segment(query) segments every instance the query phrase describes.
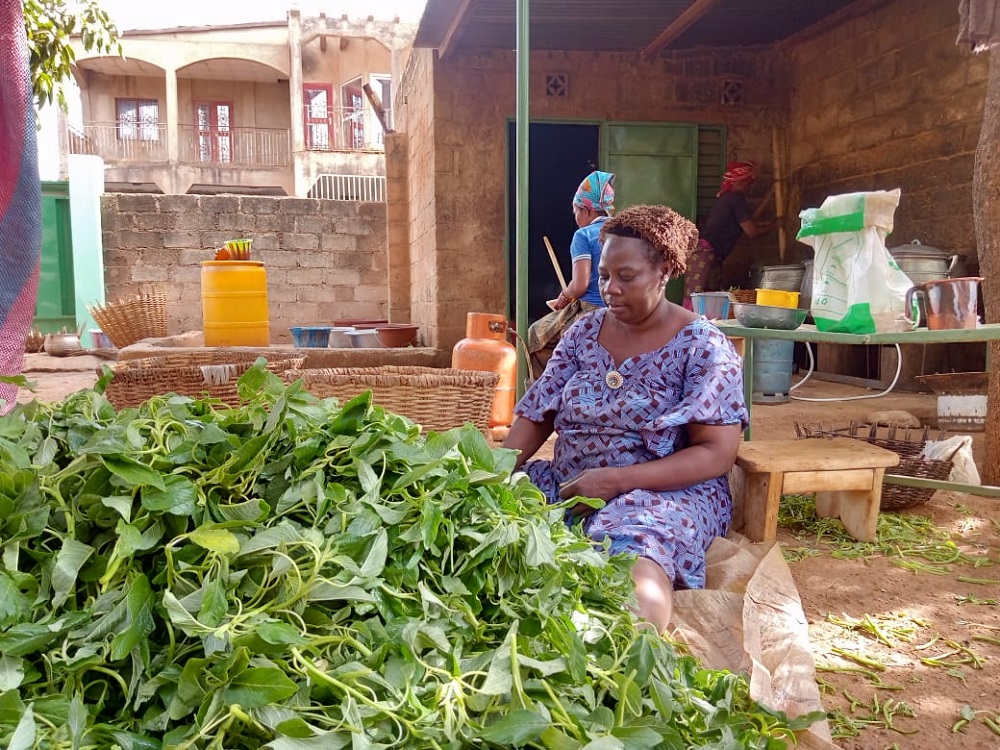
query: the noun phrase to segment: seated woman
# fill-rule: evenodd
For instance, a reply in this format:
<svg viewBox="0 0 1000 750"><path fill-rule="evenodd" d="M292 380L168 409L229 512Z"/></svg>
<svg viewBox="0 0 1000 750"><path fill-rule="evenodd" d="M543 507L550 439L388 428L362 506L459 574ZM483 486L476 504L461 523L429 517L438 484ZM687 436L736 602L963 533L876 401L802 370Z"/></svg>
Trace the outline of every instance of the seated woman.
<svg viewBox="0 0 1000 750"><path fill-rule="evenodd" d="M541 374L561 336L581 315L604 305L599 291L597 269L601 251L600 233L603 224L614 211L614 174L594 170L583 180L575 193L572 205L575 222L578 228L571 241L572 276L566 288L554 299L546 303L553 312L543 317L530 326L528 334L528 347L533 378L537 379Z"/></svg>
<svg viewBox="0 0 1000 750"><path fill-rule="evenodd" d="M663 632L671 620L673 588L702 588L705 582L705 552L715 537L727 534L733 513L727 477L749 416L743 398L741 361L726 337L710 322L663 298L667 279L684 271L686 258L699 239L694 225L665 206L634 206L603 224L604 245L599 267L600 289L607 306L583 316L566 332L544 372L520 402L505 446L519 450L518 464L552 501L576 497L601 498L607 504L597 511L578 503L572 516L583 521L584 532L597 541L609 538L611 552L638 555L631 573L636 586L637 614ZM557 434L553 461L529 461L554 430Z"/></svg>

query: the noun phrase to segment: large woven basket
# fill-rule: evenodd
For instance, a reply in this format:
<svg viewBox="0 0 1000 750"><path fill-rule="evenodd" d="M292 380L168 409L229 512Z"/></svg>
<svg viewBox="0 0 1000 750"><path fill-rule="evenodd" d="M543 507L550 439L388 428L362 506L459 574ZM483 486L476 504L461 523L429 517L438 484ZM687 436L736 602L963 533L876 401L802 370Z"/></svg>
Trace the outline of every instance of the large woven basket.
<svg viewBox="0 0 1000 750"><path fill-rule="evenodd" d="M195 398L217 398L231 407L240 404L236 381L254 364L258 354L220 349L205 352L171 354L159 357L123 361L112 366L113 376L106 389L105 396L116 409L135 407L154 396L174 393ZM268 362L267 369L277 374L304 365L305 357L286 357Z"/></svg>
<svg viewBox="0 0 1000 750"><path fill-rule="evenodd" d="M338 368L291 370L283 375L287 383L302 379L307 390L319 398L333 397L345 401L367 390L372 390L374 402L392 412L405 416L428 430L440 432L470 422L486 434L499 374L494 372L410 366L382 366L370 368Z"/></svg>
<svg viewBox="0 0 1000 750"><path fill-rule="evenodd" d="M167 317L166 294L162 292L145 292L126 299L121 299L102 305L88 306L88 310L103 332L108 335L115 347L121 348L146 338L167 336Z"/></svg>
<svg viewBox="0 0 1000 750"><path fill-rule="evenodd" d="M941 480L946 480L950 474L952 466L951 458L942 460L927 458L921 455L924 447L929 438L929 428L924 427L914 431L906 428L900 436L898 427L890 426L886 429L881 429L876 425L862 425L857 422L838 427L795 423L797 438L830 437L848 437L858 439L894 452L900 456L900 463L886 472L900 476ZM894 511L913 507L927 502L934 495L935 489L891 484L883 484L880 506L881 510ZM942 433L935 439L944 439Z"/></svg>

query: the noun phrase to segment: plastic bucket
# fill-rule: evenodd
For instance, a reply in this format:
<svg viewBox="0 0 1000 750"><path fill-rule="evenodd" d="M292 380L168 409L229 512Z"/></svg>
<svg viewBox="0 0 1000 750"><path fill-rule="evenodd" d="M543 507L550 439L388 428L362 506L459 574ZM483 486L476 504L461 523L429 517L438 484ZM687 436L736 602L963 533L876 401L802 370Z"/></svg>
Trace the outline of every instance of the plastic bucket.
<svg viewBox="0 0 1000 750"><path fill-rule="evenodd" d="M752 402L768 404L783 403L788 401L792 381L794 342L790 341L767 339L759 339L754 343L752 368Z"/></svg>
<svg viewBox="0 0 1000 750"><path fill-rule="evenodd" d="M711 320L727 319L729 315L729 311L732 300L731 296L725 292L703 292L691 294L692 309L697 315L702 315Z"/></svg>
<svg viewBox="0 0 1000 750"><path fill-rule="evenodd" d="M262 262L256 261L202 261L201 266L201 290L205 346L270 346L268 297L266 271Z"/></svg>
<svg viewBox="0 0 1000 750"><path fill-rule="evenodd" d="M776 307L795 308L798 306L798 300L800 295L800 291L790 291L770 289L757 289L756 300L756 304Z"/></svg>

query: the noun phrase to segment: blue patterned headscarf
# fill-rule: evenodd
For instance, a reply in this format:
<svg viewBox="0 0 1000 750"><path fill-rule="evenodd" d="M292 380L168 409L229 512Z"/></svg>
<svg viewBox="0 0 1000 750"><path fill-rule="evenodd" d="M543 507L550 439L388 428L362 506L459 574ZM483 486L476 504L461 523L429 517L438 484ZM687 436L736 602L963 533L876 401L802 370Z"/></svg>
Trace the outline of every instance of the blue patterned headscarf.
<svg viewBox="0 0 1000 750"><path fill-rule="evenodd" d="M574 205L587 209L612 215L614 209L614 199L615 193L613 185L615 178L615 174L599 171L593 171L583 180L578 188L573 201Z"/></svg>

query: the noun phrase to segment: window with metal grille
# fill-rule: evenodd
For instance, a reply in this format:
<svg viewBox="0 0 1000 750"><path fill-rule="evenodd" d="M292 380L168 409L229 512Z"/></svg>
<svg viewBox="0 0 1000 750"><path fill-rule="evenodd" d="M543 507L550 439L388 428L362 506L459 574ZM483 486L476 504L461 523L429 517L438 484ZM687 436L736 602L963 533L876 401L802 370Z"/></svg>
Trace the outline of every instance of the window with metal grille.
<svg viewBox="0 0 1000 750"><path fill-rule="evenodd" d="M310 150L328 150L332 147L333 125L332 86L327 84L306 83L303 87L303 97L305 112L305 134L306 148Z"/></svg>
<svg viewBox="0 0 1000 750"><path fill-rule="evenodd" d="M124 141L159 141L158 124L158 100L119 98L116 101L117 133L118 139Z"/></svg>
<svg viewBox="0 0 1000 750"><path fill-rule="evenodd" d="M233 157L232 150L232 103L226 102L211 102L196 104L196 118L198 129L198 154L200 162L230 163Z"/></svg>

